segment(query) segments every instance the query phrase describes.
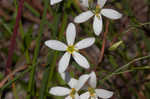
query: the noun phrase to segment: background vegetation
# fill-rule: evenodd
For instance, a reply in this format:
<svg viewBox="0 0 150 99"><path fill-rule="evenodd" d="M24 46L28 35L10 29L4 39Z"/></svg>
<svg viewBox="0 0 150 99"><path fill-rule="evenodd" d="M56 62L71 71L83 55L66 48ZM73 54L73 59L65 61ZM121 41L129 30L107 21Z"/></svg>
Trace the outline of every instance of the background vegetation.
<svg viewBox="0 0 150 99"><path fill-rule="evenodd" d="M44 45L44 41L51 39L58 39L65 42L65 33L66 27L69 22L73 22L74 17L86 9L80 6L79 0L64 0L60 3L50 7L49 0L1 0L0 3L0 95L1 99L63 99L63 97L58 97L52 96L48 93L49 89L53 86L60 85L65 86L66 84L61 78L57 71L57 63L60 57L63 53L55 51L50 49ZM98 38L94 34L92 27L92 20L82 24L76 24L77 32L77 41L85 37L91 36L95 36L96 38L96 43L91 47L81 51L82 54L87 57L87 58L91 64L91 69L85 70L79 67L76 63L72 61L68 70L71 75L77 78L80 75L84 73L88 73L93 70L97 73L98 81L98 87L107 89L113 91L115 95L110 99L150 99L150 39L150 0L108 0L106 7L115 9L123 14L123 16L120 20L114 21L108 20L103 17L104 21L104 25L103 32ZM123 42L116 48L112 48L112 44L113 45L120 41ZM19 12L22 16L20 20L18 16ZM103 55L102 51L105 46L104 55ZM18 8L23 9L22 11L19 11ZM16 38L12 35L17 34ZM106 30L108 31L105 37ZM12 51L12 58L10 57ZM18 18L18 27L17 24L17 20ZM23 6L20 6L22 2ZM105 26L107 22L108 26ZM18 30L18 34L16 31L14 30ZM12 40L14 37L14 41ZM10 65L8 64L10 61Z"/></svg>

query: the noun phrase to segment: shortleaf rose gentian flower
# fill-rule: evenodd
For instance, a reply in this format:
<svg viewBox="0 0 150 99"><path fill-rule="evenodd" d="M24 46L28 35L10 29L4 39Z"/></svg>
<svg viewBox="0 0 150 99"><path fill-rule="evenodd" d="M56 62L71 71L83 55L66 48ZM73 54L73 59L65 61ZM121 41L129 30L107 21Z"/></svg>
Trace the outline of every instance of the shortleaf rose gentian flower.
<svg viewBox="0 0 150 99"><path fill-rule="evenodd" d="M96 80L96 76L95 72L93 72L88 75L90 76L88 82L89 85L87 89L88 89L88 91L84 93L81 95L80 94L80 99L98 99L98 97L105 99L107 99L111 97L112 97L113 93L113 92L105 90L106 89L97 89L96 87L97 81Z"/></svg>
<svg viewBox="0 0 150 99"><path fill-rule="evenodd" d="M89 67L89 64L86 58L79 53L79 50L82 49L89 47L95 42L95 38L94 37L90 37L82 40L75 44L74 43L76 35L76 31L75 26L73 23L70 23L67 28L66 33L66 35L67 45L62 42L61 42L57 40L49 40L45 42L45 45L52 49L59 51L66 51L65 53L60 60L58 64L58 71L60 72L64 72L67 68L68 67L71 56L72 55L74 59L79 65L80 66L86 69L90 68Z"/></svg>
<svg viewBox="0 0 150 99"><path fill-rule="evenodd" d="M78 92L84 85L87 81L89 77L89 75L85 74L81 76L80 76L79 80L72 78L71 79L68 84L70 88L60 87L61 86L52 87L49 92L51 94L57 96L66 96L66 98L64 99L80 99Z"/></svg>
<svg viewBox="0 0 150 99"><path fill-rule="evenodd" d="M93 27L95 35L99 36L102 31L103 25L102 15L108 18L113 20L118 19L122 17L122 16L123 15L118 12L112 9L104 8L103 7L105 4L107 0L97 0L97 4L95 8L95 10L89 10L82 13L75 17L74 22L77 23L82 23L88 20L92 17L94 16ZM84 5L86 7L90 6L88 4L88 0L80 0L82 1L82 5Z"/></svg>

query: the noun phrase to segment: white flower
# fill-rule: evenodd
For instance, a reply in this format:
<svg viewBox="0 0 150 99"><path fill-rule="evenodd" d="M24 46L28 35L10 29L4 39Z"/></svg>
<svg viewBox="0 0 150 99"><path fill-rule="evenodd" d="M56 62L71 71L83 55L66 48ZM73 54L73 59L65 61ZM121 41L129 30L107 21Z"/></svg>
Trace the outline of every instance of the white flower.
<svg viewBox="0 0 150 99"><path fill-rule="evenodd" d="M88 83L89 83L88 90L88 91L81 95L80 94L80 99L98 99L98 97L106 99L112 97L113 93L113 92L102 89L96 89L96 83L97 85L95 72L91 72L93 73L90 73L90 77Z"/></svg>
<svg viewBox="0 0 150 99"><path fill-rule="evenodd" d="M71 77L69 73L70 72L65 71L67 72L61 72L59 73L61 77L65 82L69 82L71 78Z"/></svg>
<svg viewBox="0 0 150 99"><path fill-rule="evenodd" d="M74 22L77 23L82 23L86 21L92 17L94 16L93 26L94 32L97 36L100 35L101 31L102 33L103 23L102 18L101 14L102 15L108 18L113 19L113 20L118 19L122 17L122 16L123 15L118 12L112 9L103 8L103 7L107 0L98 0L97 3L95 10L89 10L80 14L79 15L75 17ZM86 6L85 7L89 6L88 4L88 0L82 0L82 5Z"/></svg>
<svg viewBox="0 0 150 99"><path fill-rule="evenodd" d="M50 4L53 5L62 1L63 0L50 0Z"/></svg>
<svg viewBox="0 0 150 99"><path fill-rule="evenodd" d="M89 77L90 76L86 74L81 76L80 76L79 80L77 80L73 78L72 77L68 84L70 88L60 87L59 86L51 88L49 92L49 93L54 95L57 96L68 96L64 99L80 99L78 92L84 85L88 79Z"/></svg>
<svg viewBox="0 0 150 99"><path fill-rule="evenodd" d="M68 67L71 56L72 55L75 61L82 67L86 69L90 68L89 67L89 64L86 58L79 53L78 51L81 49L89 47L95 42L95 38L93 37L87 38L82 40L75 44L74 43L76 35L76 31L75 26L73 23L70 23L67 28L66 33L67 45L57 40L49 40L45 42L45 46L46 45L52 49L60 51L66 51L65 53L60 60L58 64L58 71L60 72L64 72L67 68Z"/></svg>

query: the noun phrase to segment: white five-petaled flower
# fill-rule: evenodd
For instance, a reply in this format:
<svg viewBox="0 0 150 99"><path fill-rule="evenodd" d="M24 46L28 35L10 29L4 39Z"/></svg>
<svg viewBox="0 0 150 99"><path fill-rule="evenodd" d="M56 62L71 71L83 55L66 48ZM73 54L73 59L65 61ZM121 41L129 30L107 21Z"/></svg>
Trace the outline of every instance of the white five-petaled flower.
<svg viewBox="0 0 150 99"><path fill-rule="evenodd" d="M118 19L122 17L122 16L123 15L118 12L112 9L103 8L103 7L107 0L97 0L97 4L95 10L89 10L80 14L79 15L75 17L74 22L77 23L82 23L86 21L92 17L94 16L93 26L94 32L97 36L100 35L101 31L102 33L103 23L102 18L101 14L102 15L108 18L113 19L113 20ZM88 4L88 0L80 0L82 1L82 5L84 5L86 7L90 6Z"/></svg>
<svg viewBox="0 0 150 99"><path fill-rule="evenodd" d="M53 5L62 1L63 0L50 0L50 4Z"/></svg>
<svg viewBox="0 0 150 99"><path fill-rule="evenodd" d="M66 35L67 45L57 40L49 40L45 42L45 46L46 45L52 49L60 51L66 51L65 53L60 60L58 64L58 71L60 72L64 72L67 68L68 67L71 56L72 55L75 61L82 67L86 69L90 68L89 67L89 64L86 58L79 53L78 51L81 49L89 47L95 42L95 38L94 37L90 37L82 40L75 44L74 43L76 35L76 31L75 26L73 23L70 23L67 28L66 33Z"/></svg>
<svg viewBox="0 0 150 99"><path fill-rule="evenodd" d="M68 84L70 88L60 87L59 86L51 88L49 92L51 94L52 94L56 96L68 96L64 99L80 99L78 92L84 85L88 79L89 77L90 76L86 74L81 76L80 76L79 80L77 80L73 78L71 78Z"/></svg>
<svg viewBox="0 0 150 99"><path fill-rule="evenodd" d="M88 75L90 76L88 82L89 86L88 87L88 91L81 95L80 94L80 99L98 99L98 97L102 98L107 99L111 97L112 97L113 93L113 92L102 89L96 89L96 83L97 85L95 72L93 72Z"/></svg>

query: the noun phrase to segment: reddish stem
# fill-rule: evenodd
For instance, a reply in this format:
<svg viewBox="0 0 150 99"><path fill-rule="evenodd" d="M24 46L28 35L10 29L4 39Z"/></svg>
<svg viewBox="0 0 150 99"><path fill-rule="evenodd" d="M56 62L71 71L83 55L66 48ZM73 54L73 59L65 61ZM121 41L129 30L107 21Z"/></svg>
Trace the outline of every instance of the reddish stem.
<svg viewBox="0 0 150 99"><path fill-rule="evenodd" d="M103 37L103 41L101 50L99 58L99 63L101 63L102 59L103 59L105 47L106 41L106 36L108 32L109 23L108 19L106 22L106 26L105 31Z"/></svg>
<svg viewBox="0 0 150 99"><path fill-rule="evenodd" d="M21 20L22 12L23 8L24 0L20 0L19 3L18 12L16 18L16 23L14 28L13 35L11 37L11 43L9 47L8 53L8 57L6 65L5 74L9 74L11 65L12 65L12 57L15 49L16 41L17 33L18 35L19 21Z"/></svg>

